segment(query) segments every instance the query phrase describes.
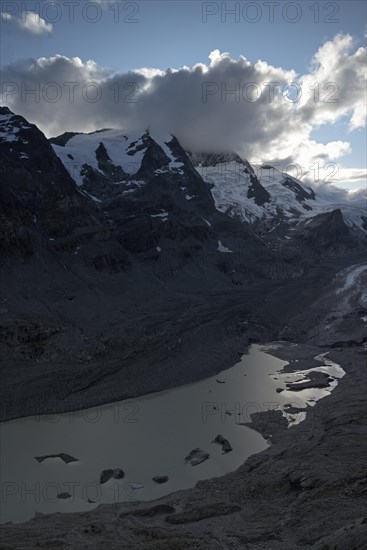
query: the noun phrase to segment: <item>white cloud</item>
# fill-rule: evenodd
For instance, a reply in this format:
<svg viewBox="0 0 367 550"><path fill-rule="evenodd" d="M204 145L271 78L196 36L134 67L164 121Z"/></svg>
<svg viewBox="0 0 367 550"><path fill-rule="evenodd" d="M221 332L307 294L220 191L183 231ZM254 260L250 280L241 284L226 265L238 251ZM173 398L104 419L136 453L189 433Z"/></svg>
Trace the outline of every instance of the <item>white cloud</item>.
<svg viewBox="0 0 367 550"><path fill-rule="evenodd" d="M367 170L362 168L341 168L339 172L339 180L345 182L365 181L367 177Z"/></svg>
<svg viewBox="0 0 367 550"><path fill-rule="evenodd" d="M343 115L349 115L349 129L351 130L365 126L366 122L366 86L367 82L366 61L366 48L361 47L353 52L353 38L349 35L337 35L333 40L327 42L318 50L313 59L310 73L300 78L303 92L298 108L307 114L313 124L334 123Z"/></svg>
<svg viewBox="0 0 367 550"><path fill-rule="evenodd" d="M13 28L34 36L50 35L53 30L53 25L50 23L48 23L41 17L36 13L31 11L23 12L19 18L17 18L12 15L5 12L1 12L1 20L3 24L10 24Z"/></svg>
<svg viewBox="0 0 367 550"><path fill-rule="evenodd" d="M323 166L328 162L336 162L351 151L346 133L338 140L320 144L310 137L312 131L324 124L332 124L344 117L351 131L365 124L365 51L361 48L355 49L350 35L339 35L326 43L315 53L308 74L298 75L295 71L273 66L262 60L253 64L241 55L236 61L228 54L215 50L210 53L208 64L198 63L191 67L163 70L152 68L143 68L124 74L114 74L110 69L98 66L95 62L61 56L24 61L5 67L3 71L3 82L8 83L8 95L3 100L11 109L35 122L49 135L56 135L66 131L90 131L103 127L122 127L126 132L148 128L175 134L186 148L196 150L229 150L234 151L254 162L291 161L301 165L303 173L308 173L315 162ZM39 103L35 103L35 94L26 95L27 90L38 90Z"/></svg>
<svg viewBox="0 0 367 550"><path fill-rule="evenodd" d="M28 32L34 35L45 35L52 33L53 27L51 23L48 23L36 13L31 11L26 11L28 12L24 12L18 22L20 29Z"/></svg>
<svg viewBox="0 0 367 550"><path fill-rule="evenodd" d="M5 12L1 12L0 14L1 18L1 22L7 23L8 22L12 21L14 19L12 15Z"/></svg>

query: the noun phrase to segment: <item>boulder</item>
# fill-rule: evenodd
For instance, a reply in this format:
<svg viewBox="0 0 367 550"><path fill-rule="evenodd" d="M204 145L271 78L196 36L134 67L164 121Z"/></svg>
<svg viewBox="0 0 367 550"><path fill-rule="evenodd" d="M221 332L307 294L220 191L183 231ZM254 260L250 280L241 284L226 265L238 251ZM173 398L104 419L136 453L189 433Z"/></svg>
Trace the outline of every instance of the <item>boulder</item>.
<svg viewBox="0 0 367 550"><path fill-rule="evenodd" d="M111 478L116 479L122 479L125 475L122 469L105 469L107 470L103 470L100 476L100 484L103 484L110 480Z"/></svg>
<svg viewBox="0 0 367 550"><path fill-rule="evenodd" d="M34 457L39 463L40 463L47 459L52 458L58 458L62 459L65 463L69 463L78 461L78 459L77 459L72 456L65 453L58 453L60 454L55 454L45 455Z"/></svg>
<svg viewBox="0 0 367 550"><path fill-rule="evenodd" d="M67 492L64 492L57 494L57 498L60 499L66 499L71 498L71 494Z"/></svg>
<svg viewBox="0 0 367 550"><path fill-rule="evenodd" d="M196 448L190 452L185 458L185 463L189 462L193 466L197 465L203 462L208 459L210 455L206 452L198 448Z"/></svg>
<svg viewBox="0 0 367 550"><path fill-rule="evenodd" d="M156 483L161 484L166 483L168 480L169 479L168 476L164 475L165 476L156 476L152 478Z"/></svg>
<svg viewBox="0 0 367 550"><path fill-rule="evenodd" d="M214 440L212 442L220 444L222 447L222 452L225 453L229 452L233 450L231 445L228 440L223 437L222 435L218 434Z"/></svg>

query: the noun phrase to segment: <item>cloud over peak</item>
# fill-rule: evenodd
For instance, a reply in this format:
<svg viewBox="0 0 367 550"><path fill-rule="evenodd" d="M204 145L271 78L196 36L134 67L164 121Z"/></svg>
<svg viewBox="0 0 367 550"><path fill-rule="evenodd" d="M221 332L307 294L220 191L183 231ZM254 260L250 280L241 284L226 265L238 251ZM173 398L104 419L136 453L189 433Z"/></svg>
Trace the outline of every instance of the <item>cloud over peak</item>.
<svg viewBox="0 0 367 550"><path fill-rule="evenodd" d="M78 57L70 58L58 55L48 58L33 59L5 67L3 71L3 102L16 112L36 123L50 136L67 131L92 131L101 127L123 128L126 132L150 128L175 134L186 148L194 150L233 151L255 162L267 162L281 159L298 163L308 171L312 163L336 160L350 151L350 143L339 140L323 144L311 139L311 132L324 124L334 123L343 117L347 120L350 130L363 127L366 119L365 96L365 48L355 49L350 35L338 35L319 48L311 62L309 73L299 76L295 71L273 66L262 60L253 64L243 56L233 60L229 53L215 50L210 53L208 63L198 63L193 66L163 70L154 68L142 68L123 74L115 74L108 68L99 66L92 60L84 62Z"/></svg>

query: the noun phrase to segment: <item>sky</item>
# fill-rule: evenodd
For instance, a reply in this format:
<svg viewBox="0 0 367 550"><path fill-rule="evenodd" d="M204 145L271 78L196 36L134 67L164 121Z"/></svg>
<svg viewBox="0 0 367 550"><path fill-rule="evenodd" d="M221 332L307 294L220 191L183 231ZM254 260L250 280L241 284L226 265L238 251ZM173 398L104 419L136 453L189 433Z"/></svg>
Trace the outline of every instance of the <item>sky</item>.
<svg viewBox="0 0 367 550"><path fill-rule="evenodd" d="M366 2L357 0L339 1L277 1L207 2L185 0L145 1L98 0L8 1L2 0L1 33L2 103L35 123L49 136L68 131L91 131L103 127L122 127L126 132L148 127L175 134L187 149L234 150L252 162L274 162L283 167L297 164L296 173L316 183L329 182L351 190L365 186L366 162Z"/></svg>

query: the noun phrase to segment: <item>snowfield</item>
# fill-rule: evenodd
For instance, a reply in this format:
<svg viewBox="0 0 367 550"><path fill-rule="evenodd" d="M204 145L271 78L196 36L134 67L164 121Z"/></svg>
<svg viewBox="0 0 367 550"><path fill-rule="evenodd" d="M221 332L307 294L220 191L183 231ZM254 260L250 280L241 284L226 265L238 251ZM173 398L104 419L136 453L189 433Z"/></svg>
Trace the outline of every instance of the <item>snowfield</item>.
<svg viewBox="0 0 367 550"><path fill-rule="evenodd" d="M367 269L367 264L361 264L363 265L352 266L343 271L340 275L344 277L344 285L337 291L338 293L343 292L351 288L355 285L359 275Z"/></svg>
<svg viewBox="0 0 367 550"><path fill-rule="evenodd" d="M52 144L54 151L61 160L71 176L76 182L78 186L83 185L83 177L81 173L84 163L98 170L98 163L95 152L102 142L109 157L114 164L121 167L127 174L135 174L139 169L146 149L143 147L141 136L127 136L120 130L107 130L102 132L98 132L91 134L79 134L69 139L65 146L61 146Z"/></svg>
<svg viewBox="0 0 367 550"><path fill-rule="evenodd" d="M127 135L121 130L104 130L88 134L79 134L70 138L64 146L52 144L54 151L61 160L71 176L78 186L82 186L84 182L82 173L83 165L87 165L100 172L96 155L96 151L102 142L106 150L109 157L114 165L121 167L124 172L130 175L136 174L140 168L147 149L143 141L143 136L140 134L131 134ZM168 135L162 136L149 136L160 146L170 161L166 169L157 169L156 174L163 173L169 171L173 171L183 174L182 168L184 164L176 159L167 144L172 140L172 136Z"/></svg>
<svg viewBox="0 0 367 550"><path fill-rule="evenodd" d="M350 227L364 231L367 217L365 196L361 192L355 194L327 185L312 188L301 181L268 165L261 166L256 172L249 162L234 154L188 153L197 171L206 183L211 184L211 192L217 210L249 223L261 222L270 231L274 230L282 220L289 220L296 223L310 220L316 215L340 209L346 224ZM79 134L70 138L64 146L52 144L53 149L79 187L84 184L83 166L88 165L100 173L96 156L96 151L102 142L113 164L122 168L125 173L133 177L139 170L148 147L141 134L126 135L123 130L103 130L88 134ZM176 158L168 144L172 139L172 135L154 133L149 135L161 148L169 160L167 164L155 170L156 175L168 172L184 175L184 163ZM0 136L9 141L18 139L16 134L8 133ZM186 187L181 187L188 202L196 196L186 191ZM144 185L144 181L138 180L137 185ZM2 115L6 124L8 115ZM128 189L125 193L133 192Z"/></svg>
<svg viewBox="0 0 367 550"><path fill-rule="evenodd" d="M364 231L364 217L367 217L366 204L366 197L350 194L340 189L325 186L312 188L295 178L287 175L270 166L262 167L256 175L261 186L270 194L270 200L259 207L254 197L248 197L248 192L251 186L251 174L256 174L247 161L230 160L227 162L213 163L213 165L198 163L196 169L203 179L214 186L211 191L217 209L232 216L236 216L245 221L251 223L261 220L266 222L274 220L280 215L286 218L311 218L317 215L339 209L341 210L346 224L351 227L355 226ZM304 198L297 197L297 190L305 194ZM290 188L289 183L295 185L294 189Z"/></svg>

